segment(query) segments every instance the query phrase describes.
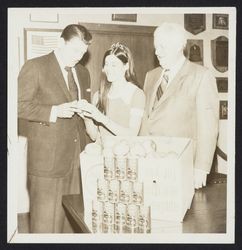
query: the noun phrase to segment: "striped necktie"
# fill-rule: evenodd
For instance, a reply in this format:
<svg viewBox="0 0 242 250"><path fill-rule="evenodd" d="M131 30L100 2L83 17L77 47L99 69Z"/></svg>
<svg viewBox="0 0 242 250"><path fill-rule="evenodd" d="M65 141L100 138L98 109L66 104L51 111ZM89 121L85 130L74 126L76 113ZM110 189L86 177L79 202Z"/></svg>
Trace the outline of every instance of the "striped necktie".
<svg viewBox="0 0 242 250"><path fill-rule="evenodd" d="M69 91L71 95L73 101L76 100L78 100L78 91L73 75L71 67L65 67L65 69L68 73L67 77L68 81Z"/></svg>
<svg viewBox="0 0 242 250"><path fill-rule="evenodd" d="M161 81L157 89L156 94L157 101L159 101L165 90L167 86L169 79L169 78L168 74L169 70L165 70L161 79Z"/></svg>

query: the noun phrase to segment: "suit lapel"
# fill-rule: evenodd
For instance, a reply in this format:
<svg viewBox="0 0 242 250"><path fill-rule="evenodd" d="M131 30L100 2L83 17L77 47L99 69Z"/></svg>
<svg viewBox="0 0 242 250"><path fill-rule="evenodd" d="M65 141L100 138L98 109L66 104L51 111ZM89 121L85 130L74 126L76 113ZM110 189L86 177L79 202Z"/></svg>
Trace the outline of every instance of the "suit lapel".
<svg viewBox="0 0 242 250"><path fill-rule="evenodd" d="M156 106L155 109L159 107L165 100L174 94L181 84L184 78L187 74L189 70L189 63L191 63L187 60L186 60L181 68L178 72L175 77L171 82L170 85L165 92L164 92Z"/></svg>
<svg viewBox="0 0 242 250"><path fill-rule="evenodd" d="M56 78L56 82L58 83L60 87L63 91L65 95L68 100L69 101L73 100L72 99L69 91L66 85L66 83L62 73L61 69L54 53L53 51L51 54L50 52L50 61L51 69L55 78Z"/></svg>

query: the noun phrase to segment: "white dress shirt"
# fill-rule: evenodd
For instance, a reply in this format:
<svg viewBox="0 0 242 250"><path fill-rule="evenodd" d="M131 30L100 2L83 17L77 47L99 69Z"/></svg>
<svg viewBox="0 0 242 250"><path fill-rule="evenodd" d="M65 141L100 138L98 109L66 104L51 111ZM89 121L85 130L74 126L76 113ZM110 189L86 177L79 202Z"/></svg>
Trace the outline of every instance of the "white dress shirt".
<svg viewBox="0 0 242 250"><path fill-rule="evenodd" d="M66 66L62 61L60 53L58 49L57 48L54 52L55 55L61 70L66 84L68 90L69 90L68 79L68 73L65 69ZM75 68L73 67L71 68L73 75L78 91L78 100L82 99L81 98L81 93L79 84L77 84L78 82L78 80ZM57 118L57 113L56 106L52 106L50 117L50 122L56 122Z"/></svg>

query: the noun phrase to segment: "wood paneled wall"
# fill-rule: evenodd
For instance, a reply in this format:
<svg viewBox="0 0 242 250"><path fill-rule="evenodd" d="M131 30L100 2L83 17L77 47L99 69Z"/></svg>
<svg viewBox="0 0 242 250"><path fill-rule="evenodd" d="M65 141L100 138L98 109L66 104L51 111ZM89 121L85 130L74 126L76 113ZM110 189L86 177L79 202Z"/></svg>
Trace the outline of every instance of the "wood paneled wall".
<svg viewBox="0 0 242 250"><path fill-rule="evenodd" d="M80 24L85 26L92 34L93 40L91 44L88 49L88 53L83 57L82 63L89 69L91 77L92 87L92 93L98 90L100 82L100 78L102 67L103 56L106 50L108 50L113 43L119 42L124 44L128 46L133 54L136 73L140 87L142 88L144 81L146 72L152 69L157 65L157 61L154 53L153 38L153 34L155 27L122 25L102 24L80 23Z"/></svg>

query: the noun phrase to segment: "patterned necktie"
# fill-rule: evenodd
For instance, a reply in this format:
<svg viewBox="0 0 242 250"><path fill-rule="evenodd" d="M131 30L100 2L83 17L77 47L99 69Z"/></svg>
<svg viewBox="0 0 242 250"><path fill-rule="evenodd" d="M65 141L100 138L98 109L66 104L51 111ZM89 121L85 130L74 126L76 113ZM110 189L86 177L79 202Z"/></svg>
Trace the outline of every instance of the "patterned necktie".
<svg viewBox="0 0 242 250"><path fill-rule="evenodd" d="M157 89L156 95L157 101L159 101L165 90L169 80L168 71L170 70L165 70L160 83Z"/></svg>
<svg viewBox="0 0 242 250"><path fill-rule="evenodd" d="M68 79L69 92L70 92L73 102L75 100L78 100L78 91L73 75L71 67L65 67L65 69L68 73L67 77Z"/></svg>

